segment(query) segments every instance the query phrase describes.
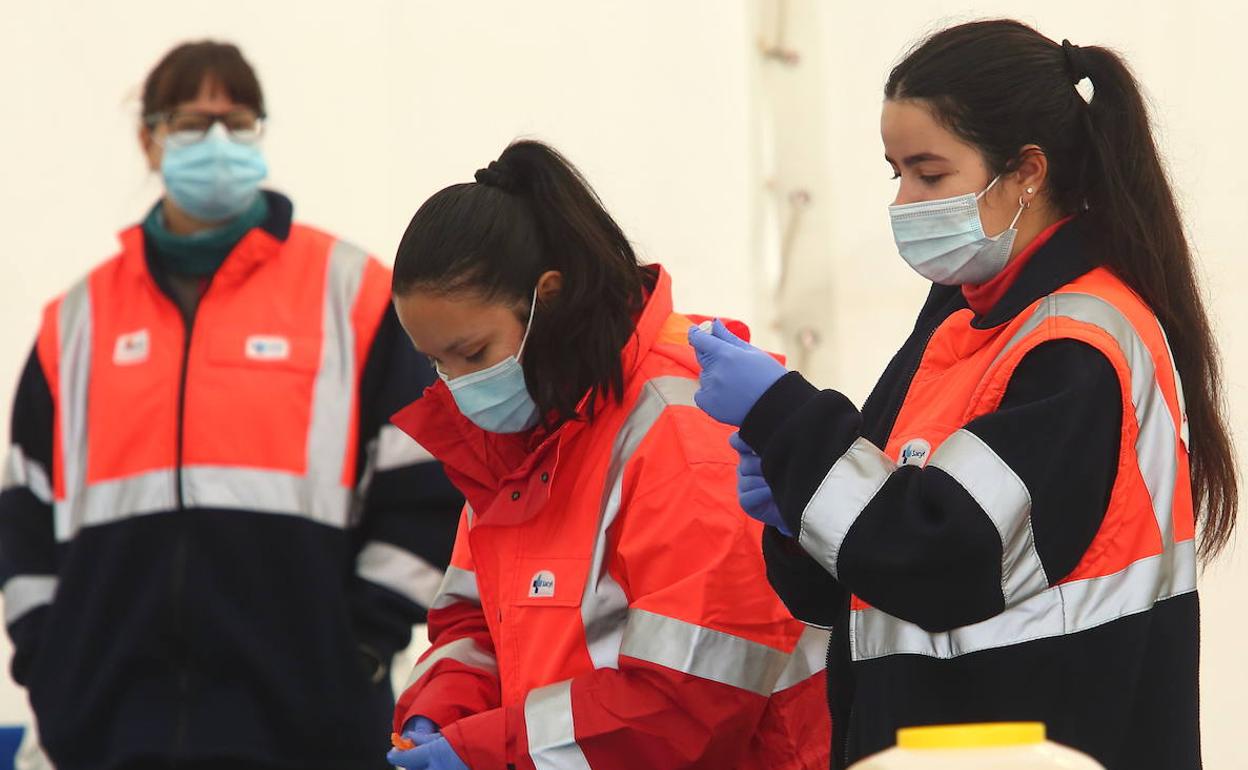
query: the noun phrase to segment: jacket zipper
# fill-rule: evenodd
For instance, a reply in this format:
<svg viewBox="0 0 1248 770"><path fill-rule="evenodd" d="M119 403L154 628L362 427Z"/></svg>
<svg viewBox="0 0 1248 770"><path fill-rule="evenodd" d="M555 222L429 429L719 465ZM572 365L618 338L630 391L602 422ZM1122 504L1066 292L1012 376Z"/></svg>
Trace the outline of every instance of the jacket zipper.
<svg viewBox="0 0 1248 770"><path fill-rule="evenodd" d="M175 547L171 588L175 636L178 647L178 667L176 680L179 699L174 745L174 758L180 757L184 749L189 725L189 693L190 687L189 638L185 626L184 598L189 540L184 519L181 515L186 510L183 486L183 472L185 429L185 405L191 342L197 308L192 313L183 314L184 338L179 376L175 457L175 477L178 524L177 542Z"/></svg>

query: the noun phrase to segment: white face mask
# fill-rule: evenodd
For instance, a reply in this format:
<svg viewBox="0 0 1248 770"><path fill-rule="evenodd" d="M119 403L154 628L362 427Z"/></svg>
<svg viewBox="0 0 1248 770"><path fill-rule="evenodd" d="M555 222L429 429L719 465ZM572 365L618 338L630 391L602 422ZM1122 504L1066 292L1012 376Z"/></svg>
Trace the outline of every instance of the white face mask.
<svg viewBox="0 0 1248 770"><path fill-rule="evenodd" d="M539 409L527 389L524 373L519 360L524 348L532 323L537 293L535 289L529 317L519 350L491 367L452 379L437 369L438 375L447 385L461 413L480 428L488 432L506 434L524 432L535 426L540 418Z"/></svg>
<svg viewBox="0 0 1248 770"><path fill-rule="evenodd" d="M1020 196L1019 209L1009 227L998 235L989 237L985 234L980 217L978 202L999 180L999 175L979 194L967 194L943 199L890 206L889 211L893 233L900 255L915 271L932 282L948 285L978 284L986 282L1000 273L1008 261L1017 232L1015 227L1025 207Z"/></svg>

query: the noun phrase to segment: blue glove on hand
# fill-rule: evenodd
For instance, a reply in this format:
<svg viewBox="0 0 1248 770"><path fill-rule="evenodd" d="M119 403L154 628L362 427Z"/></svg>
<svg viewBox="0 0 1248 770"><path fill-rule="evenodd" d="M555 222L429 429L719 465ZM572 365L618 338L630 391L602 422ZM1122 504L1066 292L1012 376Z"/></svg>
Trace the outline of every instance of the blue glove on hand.
<svg viewBox="0 0 1248 770"><path fill-rule="evenodd" d="M435 723L423 716L417 716L410 719L405 723L401 735L416 744L414 748L406 750L392 749L387 756L387 760L390 764L413 770L470 770L456 754L446 739L442 737Z"/></svg>
<svg viewBox="0 0 1248 770"><path fill-rule="evenodd" d="M787 524L781 516L771 491L762 474L761 459L738 434L734 433L728 441L739 454L738 473L738 497L740 505L747 515L767 525L774 527L787 537L793 536Z"/></svg>
<svg viewBox="0 0 1248 770"><path fill-rule="evenodd" d="M701 368L700 387L695 396L697 406L718 421L739 427L755 404L774 383L787 373L786 368L766 352L740 340L716 318L709 333L692 326L689 331L689 341L694 348Z"/></svg>

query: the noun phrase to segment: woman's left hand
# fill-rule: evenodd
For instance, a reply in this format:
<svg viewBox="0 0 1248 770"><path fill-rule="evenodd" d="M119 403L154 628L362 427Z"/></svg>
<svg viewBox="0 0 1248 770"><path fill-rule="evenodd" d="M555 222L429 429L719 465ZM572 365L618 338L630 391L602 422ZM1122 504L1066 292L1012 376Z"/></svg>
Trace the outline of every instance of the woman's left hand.
<svg viewBox="0 0 1248 770"><path fill-rule="evenodd" d="M738 474L738 497L739 503L746 514L766 525L774 527L787 537L791 537L792 533L780 513L771 490L762 473L761 459L741 437L738 432L731 435L728 443L739 453Z"/></svg>
<svg viewBox="0 0 1248 770"><path fill-rule="evenodd" d="M772 385L787 373L785 367L769 354L741 340L725 327L719 319L715 319L710 333L693 326L689 331L689 341L694 348L701 368L700 387L695 396L695 403L704 411L718 421L739 427L755 404Z"/></svg>

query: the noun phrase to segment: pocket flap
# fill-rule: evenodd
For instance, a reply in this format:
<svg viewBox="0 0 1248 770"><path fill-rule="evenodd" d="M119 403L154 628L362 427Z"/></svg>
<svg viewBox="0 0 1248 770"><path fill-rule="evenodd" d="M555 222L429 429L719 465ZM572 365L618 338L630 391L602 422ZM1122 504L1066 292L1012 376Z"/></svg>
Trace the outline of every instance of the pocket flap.
<svg viewBox="0 0 1248 770"><path fill-rule="evenodd" d="M315 336L285 334L273 332L247 332L235 330L221 330L214 334L210 341L208 355L213 364L244 367L252 369L281 370L304 372L314 372L319 368L320 351L319 338Z"/></svg>

